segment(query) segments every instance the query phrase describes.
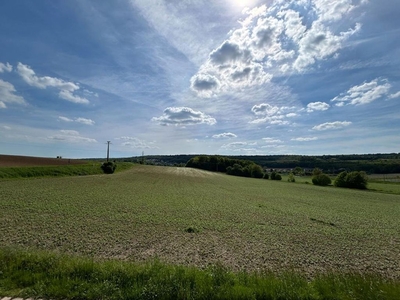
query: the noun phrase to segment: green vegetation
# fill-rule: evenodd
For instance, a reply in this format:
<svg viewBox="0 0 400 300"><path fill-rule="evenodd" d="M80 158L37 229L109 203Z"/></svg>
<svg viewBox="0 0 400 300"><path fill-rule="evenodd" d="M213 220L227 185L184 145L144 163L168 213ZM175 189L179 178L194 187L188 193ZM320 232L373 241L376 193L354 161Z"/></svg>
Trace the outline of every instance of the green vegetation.
<svg viewBox="0 0 400 300"><path fill-rule="evenodd" d="M99 292L106 298L151 298L150 292L167 293L182 298L207 298L211 290L214 297L240 298L301 299L390 299L399 293L400 264L398 257L400 196L359 190L324 187L298 183L311 178L296 177L296 184L231 176L194 169L138 165L125 172L118 172L111 176L89 176L0 181L0 296L47 296L51 298L99 298ZM27 249L25 253L9 249ZM43 266L46 272L34 269Z"/></svg>
<svg viewBox="0 0 400 300"><path fill-rule="evenodd" d="M314 175L312 178L312 182L314 185L323 186L327 186L331 184L331 179L328 175L321 173L322 174Z"/></svg>
<svg viewBox="0 0 400 300"><path fill-rule="evenodd" d="M343 171L337 176L333 184L337 187L341 187L359 189L365 189L367 188L368 178L365 172L361 172L355 171L349 173L345 171Z"/></svg>
<svg viewBox="0 0 400 300"><path fill-rule="evenodd" d="M204 170L222 172L231 175L243 177L264 178L264 173L262 167L248 160L244 160L232 159L227 157L219 156L210 156L203 155L192 158L187 162L186 167L195 168Z"/></svg>
<svg viewBox="0 0 400 300"><path fill-rule="evenodd" d="M0 167L0 178L20 178L43 177L51 177L74 176L95 175L103 173L101 166L98 162L91 162L91 163L76 165L50 166L26 167ZM131 163L119 163L119 171L127 170L134 165Z"/></svg>
<svg viewBox="0 0 400 300"><path fill-rule="evenodd" d="M107 161L109 162L104 162L101 166L101 168L105 174L113 174L115 171L117 167L117 164L115 162Z"/></svg>
<svg viewBox="0 0 400 300"><path fill-rule="evenodd" d="M164 264L156 260L143 264L136 264L112 260L99 262L89 258L80 258L57 255L43 252L29 252L0 249L0 295L30 297L43 297L49 299L185 299L393 299L400 294L400 283L377 276L350 274L343 275L335 274L319 276L310 281L306 277L294 272L285 272L281 274L274 274L270 272L245 272L233 273L220 265L210 266L202 270L192 267L176 266Z"/></svg>
<svg viewBox="0 0 400 300"><path fill-rule="evenodd" d="M299 167L298 171L304 172L304 169L313 169L317 167L321 169L326 173L331 174L339 174L342 170L353 171L364 171L370 174L379 174L400 173L400 153L388 153L386 154L366 154L334 155L311 156L301 155L270 155L236 156L229 156L229 159L244 160L251 161L265 168L271 169L292 169ZM176 166L183 165L191 159L198 155L157 155L153 156L135 157L127 158L122 158L117 161L127 161L138 162L145 158L147 164Z"/></svg>

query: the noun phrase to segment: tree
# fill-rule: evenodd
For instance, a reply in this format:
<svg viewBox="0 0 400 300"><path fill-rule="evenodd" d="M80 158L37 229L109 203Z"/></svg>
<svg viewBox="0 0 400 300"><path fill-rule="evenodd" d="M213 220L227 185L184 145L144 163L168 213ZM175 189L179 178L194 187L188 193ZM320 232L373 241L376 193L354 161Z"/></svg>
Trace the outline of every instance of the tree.
<svg viewBox="0 0 400 300"><path fill-rule="evenodd" d="M109 161L108 162L104 162L101 167L101 168L105 174L113 174L117 166L116 163Z"/></svg>
<svg viewBox="0 0 400 300"><path fill-rule="evenodd" d="M251 166L251 177L256 178L263 178L264 174L262 167L258 165L255 164Z"/></svg>
<svg viewBox="0 0 400 300"><path fill-rule="evenodd" d="M295 182L295 178L293 172L290 172L288 178L288 182Z"/></svg>
<svg viewBox="0 0 400 300"><path fill-rule="evenodd" d="M342 172L338 174L334 182L334 185L337 187L347 187L346 178L348 174L347 171L342 171Z"/></svg>
<svg viewBox="0 0 400 300"><path fill-rule="evenodd" d="M322 186L326 186L330 184L331 184L331 178L327 175L323 173L319 173L321 174L315 175L312 177L312 181L314 185Z"/></svg>
<svg viewBox="0 0 400 300"><path fill-rule="evenodd" d="M298 166L293 169L293 174L296 175L300 176L304 175L304 169Z"/></svg>
<svg viewBox="0 0 400 300"><path fill-rule="evenodd" d="M281 175L274 171L271 173L270 179L271 177L271 180L282 180L282 179Z"/></svg>
<svg viewBox="0 0 400 300"><path fill-rule="evenodd" d="M349 173L345 171L342 171L336 178L334 184L335 186L340 187L359 189L365 189L367 188L368 178L365 172L361 171L354 171Z"/></svg>

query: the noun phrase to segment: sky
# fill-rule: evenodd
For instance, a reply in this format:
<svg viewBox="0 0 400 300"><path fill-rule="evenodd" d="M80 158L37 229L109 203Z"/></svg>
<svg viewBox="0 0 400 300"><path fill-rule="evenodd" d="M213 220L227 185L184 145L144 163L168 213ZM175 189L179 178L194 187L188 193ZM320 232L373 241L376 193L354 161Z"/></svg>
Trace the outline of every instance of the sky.
<svg viewBox="0 0 400 300"><path fill-rule="evenodd" d="M145 155L204 154L235 155L275 155L280 154L321 155L379 153L400 153L400 5L395 0L263 0L113 0L38 0L0 1L0 154L74 158L105 158L109 140L111 157L127 157Z"/></svg>

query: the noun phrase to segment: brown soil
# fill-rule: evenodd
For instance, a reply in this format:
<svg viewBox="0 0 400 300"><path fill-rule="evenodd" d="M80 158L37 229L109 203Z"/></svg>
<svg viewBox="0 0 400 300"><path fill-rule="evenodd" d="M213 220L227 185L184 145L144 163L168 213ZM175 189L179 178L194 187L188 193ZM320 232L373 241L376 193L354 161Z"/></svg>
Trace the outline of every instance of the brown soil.
<svg viewBox="0 0 400 300"><path fill-rule="evenodd" d="M79 164L85 164L86 161L75 159L64 159L56 158L34 157L25 156L3 155L0 154L0 167L13 167L36 166L56 166L60 165Z"/></svg>

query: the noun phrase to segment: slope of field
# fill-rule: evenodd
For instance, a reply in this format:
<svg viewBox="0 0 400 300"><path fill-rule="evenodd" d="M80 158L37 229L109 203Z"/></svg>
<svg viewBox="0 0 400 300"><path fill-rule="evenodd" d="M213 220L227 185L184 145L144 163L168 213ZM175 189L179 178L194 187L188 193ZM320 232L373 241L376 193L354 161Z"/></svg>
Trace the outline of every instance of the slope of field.
<svg viewBox="0 0 400 300"><path fill-rule="evenodd" d="M400 278L400 263L398 259L400 252L400 196L353 190L228 176L198 170L166 167L138 166L130 170L116 174L83 177L49 178L19 181L15 180L0 181L0 245L5 246L40 249L71 254L86 255L98 258L114 258L139 261L156 258L169 263L198 266L202 268L212 264L220 263L232 270L266 270L281 271L289 269L305 272L310 276L326 271L378 273L386 277Z"/></svg>
<svg viewBox="0 0 400 300"><path fill-rule="evenodd" d="M56 165L56 166L60 165L79 164L84 164L88 162L86 161L74 159L64 159L54 158L34 157L24 156L2 155L0 153L0 167L13 167L36 166L47 166Z"/></svg>

